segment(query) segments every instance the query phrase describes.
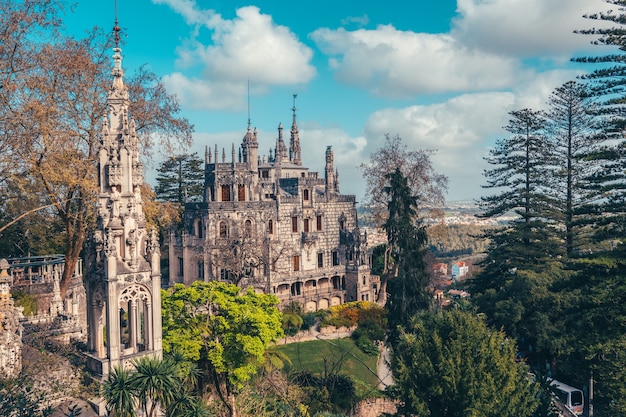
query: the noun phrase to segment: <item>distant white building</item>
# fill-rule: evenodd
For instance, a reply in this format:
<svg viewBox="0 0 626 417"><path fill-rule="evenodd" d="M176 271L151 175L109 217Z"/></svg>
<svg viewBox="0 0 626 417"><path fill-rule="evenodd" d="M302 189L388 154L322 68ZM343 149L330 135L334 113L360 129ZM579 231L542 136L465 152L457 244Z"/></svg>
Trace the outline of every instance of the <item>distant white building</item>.
<svg viewBox="0 0 626 417"><path fill-rule="evenodd" d="M452 278L455 279L462 277L468 274L469 270L469 266L465 263L467 262L460 261L459 262L455 262L452 266L451 270L452 272Z"/></svg>

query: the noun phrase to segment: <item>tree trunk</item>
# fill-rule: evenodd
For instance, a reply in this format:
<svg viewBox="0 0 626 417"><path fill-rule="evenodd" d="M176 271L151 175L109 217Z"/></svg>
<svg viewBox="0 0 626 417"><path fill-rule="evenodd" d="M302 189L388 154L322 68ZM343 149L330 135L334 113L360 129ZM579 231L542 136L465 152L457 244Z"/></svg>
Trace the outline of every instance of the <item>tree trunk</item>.
<svg viewBox="0 0 626 417"><path fill-rule="evenodd" d="M86 231L84 225L85 214L81 199L73 217L66 215L70 212L68 205L65 212L59 212L65 224L67 239L65 258L65 266L60 284L61 297L65 298L78 262L86 236Z"/></svg>
<svg viewBox="0 0 626 417"><path fill-rule="evenodd" d="M83 235L80 239L76 239L73 245L68 244L67 251L65 255L65 266L60 284L61 297L64 299L71 283L72 277L77 266L82 248L82 244L84 241L84 232Z"/></svg>
<svg viewBox="0 0 626 417"><path fill-rule="evenodd" d="M228 394L228 399L230 406L229 405L230 413L230 417L238 417L238 415L234 393L230 392Z"/></svg>

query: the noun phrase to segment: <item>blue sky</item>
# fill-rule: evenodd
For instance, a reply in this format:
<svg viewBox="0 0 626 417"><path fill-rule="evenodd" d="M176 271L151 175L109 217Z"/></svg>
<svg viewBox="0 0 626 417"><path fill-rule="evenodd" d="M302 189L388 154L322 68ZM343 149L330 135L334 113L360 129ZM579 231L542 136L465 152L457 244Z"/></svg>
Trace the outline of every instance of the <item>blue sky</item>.
<svg viewBox="0 0 626 417"><path fill-rule="evenodd" d="M358 168L383 142L385 134L400 135L410 148L438 150L432 158L436 169L450 178L448 200L473 199L489 192L482 189L484 158L496 138L503 137L509 111L525 108L543 108L551 90L593 68L570 64L572 55L603 54L602 48L590 45L591 37L574 34L573 30L600 26L581 16L609 8L603 0L393 0L387 1L323 0L294 2L281 0L117 0L118 18L126 39L123 46L124 66L129 74L144 64L161 76L169 92L177 95L184 115L195 125L193 150L204 156L204 146L226 147L228 156L233 141L238 147L247 128L249 79L251 123L259 130L260 154L267 154L276 141L278 123L291 127L292 94L298 94L296 103L304 165L323 173L325 147L332 144L340 176L341 192L363 199L365 187ZM68 29L77 36L94 26L111 29L114 21L114 1L80 0L65 20Z"/></svg>

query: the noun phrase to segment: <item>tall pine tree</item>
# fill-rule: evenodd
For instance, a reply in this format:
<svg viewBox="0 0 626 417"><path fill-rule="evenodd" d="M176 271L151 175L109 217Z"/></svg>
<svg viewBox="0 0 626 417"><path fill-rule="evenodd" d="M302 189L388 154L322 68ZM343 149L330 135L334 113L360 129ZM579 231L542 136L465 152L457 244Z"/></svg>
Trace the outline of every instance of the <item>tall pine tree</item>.
<svg viewBox="0 0 626 417"><path fill-rule="evenodd" d="M528 269L535 270L542 267L546 258L555 258L560 254L555 239L555 229L551 220L556 202L549 192L553 186L550 179L554 177L554 166L550 159L551 147L544 134L546 121L543 113L529 109L510 112L511 118L505 129L511 135L498 141L485 160L495 167L484 172L487 182L484 188L497 190L495 194L482 197L480 202L483 212L480 217L491 218L514 214L515 219L509 222L508 226L494 232L489 236L492 240L490 255L490 262L497 262L500 266L505 265L505 270Z"/></svg>
<svg viewBox="0 0 626 417"><path fill-rule="evenodd" d="M161 163L158 169L157 184L155 191L159 200L180 203L202 201L204 189L204 173L203 162L197 153L173 156Z"/></svg>
<svg viewBox="0 0 626 417"><path fill-rule="evenodd" d="M607 140L604 147L597 152L595 156L603 166L603 170L591 178L599 203L596 207L596 239L601 242L607 242L611 247L614 243L623 241L626 234L626 217L623 208L626 204L626 143L623 138L626 125L626 55L622 53L626 48L626 0L603 0L607 3L616 6L617 10L584 16L593 20L612 22L614 26L607 28L595 28L578 32L596 37L593 43L605 46L615 46L617 51L606 55L574 58L575 62L596 64L598 68L581 78L586 82L592 95L596 97L600 105L599 113L603 118L603 129Z"/></svg>
<svg viewBox="0 0 626 417"><path fill-rule="evenodd" d="M594 103L586 85L573 81L569 81L553 91L548 100L549 109L546 114L548 140L550 141L555 172L554 185L550 190L555 202L554 220L561 225L565 235L563 239L565 243L566 254L570 257L578 253L588 241L592 219L590 215L597 201L590 179L600 173L601 167L594 155L604 139L597 113L598 108Z"/></svg>
<svg viewBox="0 0 626 417"><path fill-rule="evenodd" d="M511 119L505 129L510 135L498 141L486 159L495 168L485 171L487 182L485 188L496 189L496 194L480 198L484 218L499 217L506 214L513 217L502 227L487 234L491 241L487 256L483 263L484 268L472 282L473 297L480 309L488 315L495 326L505 328L509 334L519 338L533 335L527 324L543 320L537 314L549 296L545 288L560 276L560 256L563 248L552 217L556 203L550 193L554 176L554 162L547 156L551 154L550 144L545 137L546 120L542 112L525 109L511 112Z"/></svg>

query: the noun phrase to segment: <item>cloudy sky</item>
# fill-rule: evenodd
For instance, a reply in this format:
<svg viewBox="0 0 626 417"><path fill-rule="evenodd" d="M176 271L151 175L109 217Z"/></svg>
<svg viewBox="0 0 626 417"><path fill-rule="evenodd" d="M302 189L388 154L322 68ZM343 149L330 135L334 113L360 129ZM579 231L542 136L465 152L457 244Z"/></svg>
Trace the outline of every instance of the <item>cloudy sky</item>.
<svg viewBox="0 0 626 417"><path fill-rule="evenodd" d="M590 44L591 38L572 31L599 25L581 16L608 8L602 0L314 0L291 1L277 0L117 0L118 16L125 38L123 48L124 66L129 73L144 64L162 77L169 91L177 95L185 116L195 125L193 150L204 156L205 145L226 147L228 156L233 141L238 147L246 130L249 111L252 124L259 130L260 154L267 154L275 142L279 122L290 128L293 94L297 94L296 103L304 165L323 172L325 146L333 145L343 193L354 194L362 201L365 189L358 166L380 147L386 134L399 135L410 148L438 150L433 159L436 169L450 178L448 201L478 198L486 193L482 173L486 166L483 159L496 138L503 137L509 111L527 108L542 109L551 90L593 68L570 63L570 57L606 52ZM114 20L114 2L80 0L65 22L77 35L94 26L111 28Z"/></svg>

